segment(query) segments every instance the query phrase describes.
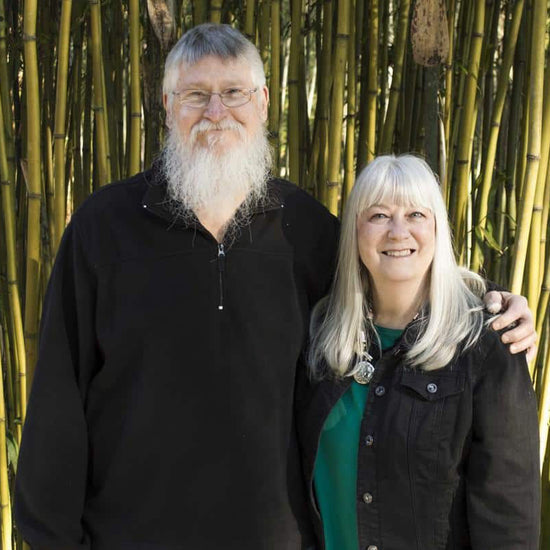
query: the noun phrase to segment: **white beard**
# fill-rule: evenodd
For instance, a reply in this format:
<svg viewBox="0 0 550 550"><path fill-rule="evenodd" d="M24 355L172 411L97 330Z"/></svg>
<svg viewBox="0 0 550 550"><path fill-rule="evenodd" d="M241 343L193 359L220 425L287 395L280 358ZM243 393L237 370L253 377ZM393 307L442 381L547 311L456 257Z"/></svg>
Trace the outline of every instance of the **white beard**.
<svg viewBox="0 0 550 550"><path fill-rule="evenodd" d="M262 125L253 137L247 137L241 124L234 121L223 120L216 124L205 119L195 125L187 139L181 136L177 127L169 130L162 155L162 169L168 185L169 206L174 214L185 222L194 221L197 211L222 212L227 208L228 201L245 197L238 211L238 216L234 221L238 223L247 221L253 208L266 199L266 184L271 164L271 153L265 129ZM221 136L211 133L203 137L207 139L207 147L196 143L199 134L211 129L224 130L237 130L241 136L237 144L221 152L216 151L216 143Z"/></svg>

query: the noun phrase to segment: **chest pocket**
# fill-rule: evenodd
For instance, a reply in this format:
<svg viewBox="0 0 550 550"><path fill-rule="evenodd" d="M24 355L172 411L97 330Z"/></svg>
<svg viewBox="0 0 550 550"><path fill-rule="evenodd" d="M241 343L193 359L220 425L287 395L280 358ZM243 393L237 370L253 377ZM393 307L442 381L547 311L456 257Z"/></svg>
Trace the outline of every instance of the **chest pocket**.
<svg viewBox="0 0 550 550"><path fill-rule="evenodd" d="M407 441L407 447L411 457L416 457L417 468L422 477L437 478L441 476L446 477L446 471L449 463L457 434L457 418L465 385L465 376L461 372L444 369L428 372L407 369L403 371L400 383L403 396L410 404L410 412Z"/></svg>

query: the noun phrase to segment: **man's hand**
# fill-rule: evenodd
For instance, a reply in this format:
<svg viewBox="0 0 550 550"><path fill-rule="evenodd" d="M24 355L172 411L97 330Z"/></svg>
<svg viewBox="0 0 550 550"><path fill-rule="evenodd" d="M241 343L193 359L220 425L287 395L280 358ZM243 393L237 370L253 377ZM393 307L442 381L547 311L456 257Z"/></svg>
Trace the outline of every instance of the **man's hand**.
<svg viewBox="0 0 550 550"><path fill-rule="evenodd" d="M537 336L533 321L533 317L525 297L502 291L491 291L484 296L484 300L487 310L491 313L498 313L502 311L501 315L492 323L492 328L496 330L500 330L514 324L517 325L503 333L501 338L503 342L510 345L510 352L515 354L523 351L527 351L527 362L531 361L535 357Z"/></svg>

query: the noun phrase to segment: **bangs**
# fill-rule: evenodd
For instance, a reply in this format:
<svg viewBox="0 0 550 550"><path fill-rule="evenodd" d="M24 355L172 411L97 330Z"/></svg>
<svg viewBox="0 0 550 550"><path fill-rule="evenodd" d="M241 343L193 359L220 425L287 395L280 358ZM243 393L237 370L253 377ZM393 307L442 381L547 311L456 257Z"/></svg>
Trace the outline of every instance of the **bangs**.
<svg viewBox="0 0 550 550"><path fill-rule="evenodd" d="M441 197L439 187L432 173L425 170L424 166L415 159L416 163L407 163L409 166L402 166L395 162L388 162L381 166L375 162L364 170L363 177L358 179L359 195L357 203L357 215L374 205L385 204L393 204L405 207L420 207L435 211L434 201Z"/></svg>

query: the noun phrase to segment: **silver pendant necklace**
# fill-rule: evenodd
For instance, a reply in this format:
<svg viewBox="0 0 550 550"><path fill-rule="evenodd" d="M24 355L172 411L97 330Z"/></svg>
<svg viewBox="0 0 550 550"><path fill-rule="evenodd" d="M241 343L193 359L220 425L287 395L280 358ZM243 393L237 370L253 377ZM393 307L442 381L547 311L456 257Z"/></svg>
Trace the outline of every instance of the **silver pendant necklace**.
<svg viewBox="0 0 550 550"><path fill-rule="evenodd" d="M362 351L359 361L356 366L356 371L353 377L356 382L363 385L370 383L374 374L375 368L371 362L373 358L368 352L366 348L366 339L365 332L361 330L360 335Z"/></svg>

